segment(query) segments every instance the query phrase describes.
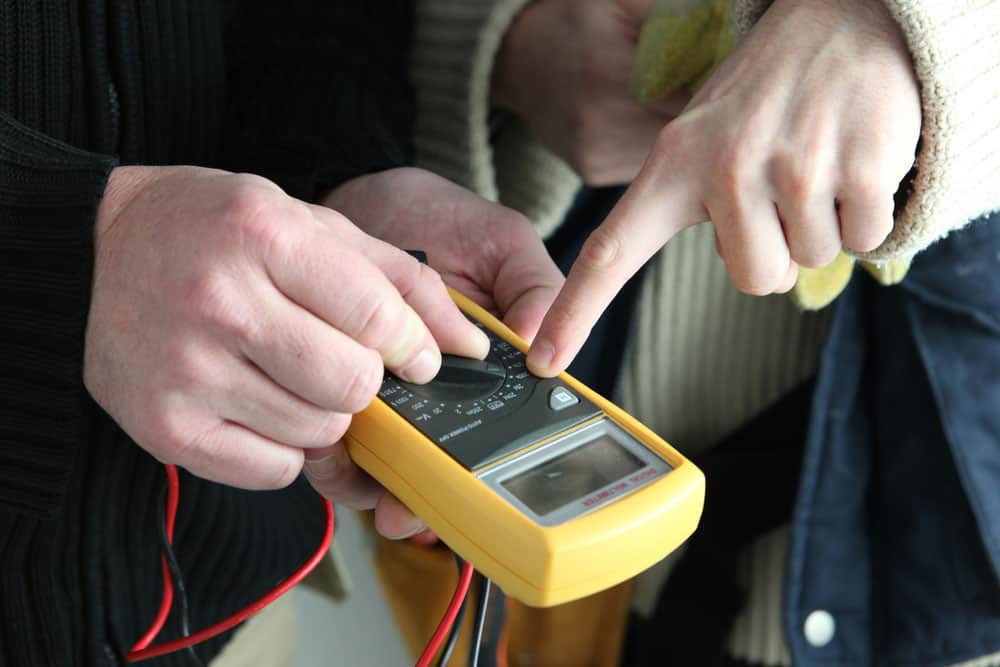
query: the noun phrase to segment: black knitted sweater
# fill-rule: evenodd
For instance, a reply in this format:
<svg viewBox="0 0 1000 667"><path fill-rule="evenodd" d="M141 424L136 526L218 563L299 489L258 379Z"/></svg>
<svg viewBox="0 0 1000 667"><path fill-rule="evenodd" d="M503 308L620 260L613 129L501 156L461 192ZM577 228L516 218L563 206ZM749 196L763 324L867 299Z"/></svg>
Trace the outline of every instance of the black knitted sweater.
<svg viewBox="0 0 1000 667"><path fill-rule="evenodd" d="M355 1L285 0L276 4L215 0L0 0L0 666L117 665L152 619L159 601L157 506L163 483L162 467L133 443L88 396L82 383L82 354L93 260L92 225L108 174L118 164L196 164L253 172L273 178L292 195L311 199L348 178L409 162L412 103L405 78L410 16L406 0ZM216 621L273 587L313 550L323 531L320 499L301 480L286 490L264 493L243 492L182 475L176 545L188 587L194 629ZM205 663L220 650L227 636L198 647ZM190 665L182 654L149 661L149 665ZM172 616L161 639L177 637L177 617Z"/></svg>

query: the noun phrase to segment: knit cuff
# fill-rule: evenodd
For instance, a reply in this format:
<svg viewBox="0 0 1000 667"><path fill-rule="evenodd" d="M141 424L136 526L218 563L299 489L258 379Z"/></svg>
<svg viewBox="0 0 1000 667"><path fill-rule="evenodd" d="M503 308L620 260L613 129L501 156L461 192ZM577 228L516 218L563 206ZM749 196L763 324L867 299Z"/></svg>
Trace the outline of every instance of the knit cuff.
<svg viewBox="0 0 1000 667"><path fill-rule="evenodd" d="M770 6L773 0L734 0L731 15L730 15L736 37L739 41L746 35L763 15Z"/></svg>
<svg viewBox="0 0 1000 667"><path fill-rule="evenodd" d="M903 31L921 88L922 108L922 136L914 172L897 199L894 229L880 248L860 256L875 262L909 257L971 221L1000 209L1000 126L997 109L1000 86L1000 0L950 0L944 3L927 0L883 0ZM745 35L770 5L770 0L734 0L733 23L739 37Z"/></svg>
<svg viewBox="0 0 1000 667"><path fill-rule="evenodd" d="M505 123L491 136L490 117L490 88L494 60L508 26L528 0L422 0L417 4L415 37L412 58L412 75L417 95L416 145L418 165L435 172L492 200L498 201L525 214L543 234L552 230L562 218L581 182L568 165L546 149L515 119Z"/></svg>
<svg viewBox="0 0 1000 667"><path fill-rule="evenodd" d="M88 153L41 135L0 114L0 307L4 311L0 321L0 508L48 513L57 508L81 438L81 417L86 396L82 381L83 340L89 304L93 254L93 225L98 204L115 159Z"/></svg>
<svg viewBox="0 0 1000 667"><path fill-rule="evenodd" d="M1000 0L950 0L946 3L923 0L884 0L901 27L907 41L921 90L922 104L922 138L910 194L904 205L897 210L895 228L883 245L865 258L883 260L911 256L952 231L983 215L1000 209L1000 127L997 92L1000 88Z"/></svg>

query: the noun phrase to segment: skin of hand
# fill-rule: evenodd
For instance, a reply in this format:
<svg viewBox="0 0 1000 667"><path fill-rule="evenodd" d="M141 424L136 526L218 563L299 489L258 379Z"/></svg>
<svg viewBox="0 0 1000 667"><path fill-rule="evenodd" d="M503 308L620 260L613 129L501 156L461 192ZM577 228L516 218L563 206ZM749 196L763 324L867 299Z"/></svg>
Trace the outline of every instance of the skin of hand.
<svg viewBox="0 0 1000 667"><path fill-rule="evenodd" d="M520 115L533 133L555 153L567 161L588 185L599 186L630 182L636 175L663 125L681 112L690 98L686 92L677 93L655 104L641 104L633 94L631 79L639 32L652 0L538 0L528 3L511 23L495 60L492 86L493 102Z"/></svg>
<svg viewBox="0 0 1000 667"><path fill-rule="evenodd" d="M860 253L878 248L893 228L894 194L913 165L921 124L920 94L907 47L899 28L880 0L776 0L755 28L698 93L683 114L663 128L641 172L603 224L589 237L571 270L564 287L542 325L528 357L529 369L542 376L553 376L566 367L611 299L634 272L680 230L709 219L714 226L718 251L736 288L757 296L791 289L800 265L819 268L835 260L841 248Z"/></svg>
<svg viewBox="0 0 1000 667"><path fill-rule="evenodd" d="M398 247L426 251L429 263L449 285L504 319L505 323L526 340L531 340L564 281L531 224L517 212L486 200L442 178L420 169L402 168L354 179L337 188L322 202L348 216L366 232ZM359 509L375 508L375 528L388 538L410 537L424 529L424 524L401 503L352 462L342 440L329 447L307 451L306 476L320 493L333 500Z"/></svg>
<svg viewBox="0 0 1000 667"><path fill-rule="evenodd" d="M341 438L353 413L363 409L376 395L385 367L417 382L428 382L440 368L441 350L482 358L488 351L488 339L462 316L446 292L438 275L405 253L363 233L338 212L292 199L264 178L191 167L124 167L113 170L97 214L92 298L85 339L84 382L93 397L139 445L162 462L175 463L204 478L247 489L272 489L290 484L302 470L305 450L325 447Z"/></svg>

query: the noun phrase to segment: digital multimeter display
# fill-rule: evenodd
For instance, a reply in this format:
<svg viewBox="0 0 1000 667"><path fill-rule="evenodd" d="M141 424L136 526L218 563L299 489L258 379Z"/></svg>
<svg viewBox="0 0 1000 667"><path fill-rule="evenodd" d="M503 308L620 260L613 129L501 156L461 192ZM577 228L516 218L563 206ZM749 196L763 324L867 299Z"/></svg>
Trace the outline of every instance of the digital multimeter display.
<svg viewBox="0 0 1000 667"><path fill-rule="evenodd" d="M611 483L645 467L645 463L606 434L602 434L589 443L571 450L540 465L501 482L504 488L540 516L544 516L572 501L592 493Z"/></svg>

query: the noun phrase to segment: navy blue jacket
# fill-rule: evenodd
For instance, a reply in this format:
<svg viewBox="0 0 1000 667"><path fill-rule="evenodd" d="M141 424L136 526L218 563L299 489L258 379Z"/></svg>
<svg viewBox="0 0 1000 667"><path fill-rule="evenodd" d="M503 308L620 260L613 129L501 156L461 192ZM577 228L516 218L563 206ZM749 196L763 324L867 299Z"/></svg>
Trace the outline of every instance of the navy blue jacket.
<svg viewBox="0 0 1000 667"><path fill-rule="evenodd" d="M806 667L942 666L1000 651L1000 215L958 231L918 256L903 284L893 288L878 287L860 270L838 301L820 364L794 516L786 591L785 622L794 664ZM805 621L816 610L826 611L836 623L832 638L821 647L809 642Z"/></svg>

